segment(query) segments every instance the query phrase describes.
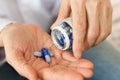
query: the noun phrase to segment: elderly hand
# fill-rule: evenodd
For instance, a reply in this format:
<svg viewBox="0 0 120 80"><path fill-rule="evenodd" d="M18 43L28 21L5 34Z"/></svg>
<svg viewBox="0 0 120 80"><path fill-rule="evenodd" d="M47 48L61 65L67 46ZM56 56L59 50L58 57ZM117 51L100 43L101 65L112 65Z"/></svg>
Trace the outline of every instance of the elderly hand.
<svg viewBox="0 0 120 80"><path fill-rule="evenodd" d="M77 60L68 52L63 52L58 49L54 46L52 41L49 35L38 27L34 25L30 24L19 24L15 23L17 24L11 24L6 27L1 33L2 43L5 49L7 62L21 75L29 79L30 80L38 80L39 76L42 80L83 80L83 78L88 78L92 76L92 73L93 65L90 61L82 59ZM50 64L47 63L42 59L34 56L34 51L41 51L42 48L46 48L50 50L54 53L54 57L51 57L52 60Z"/></svg>
<svg viewBox="0 0 120 80"><path fill-rule="evenodd" d="M62 1L59 14L57 19L55 23L51 26L53 27L61 21L70 16L70 13L72 13L73 31L73 40L74 38L73 45L73 49L74 55L76 58L80 58L81 56L82 51L90 48L98 44L107 38L110 33L111 33L112 27L112 7L110 1L111 0L62 0Z"/></svg>

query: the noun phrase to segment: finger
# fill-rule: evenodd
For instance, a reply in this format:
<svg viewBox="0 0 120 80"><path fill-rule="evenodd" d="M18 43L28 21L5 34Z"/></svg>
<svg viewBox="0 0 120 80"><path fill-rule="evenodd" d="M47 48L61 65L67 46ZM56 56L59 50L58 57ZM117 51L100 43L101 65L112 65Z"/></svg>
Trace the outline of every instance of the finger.
<svg viewBox="0 0 120 80"><path fill-rule="evenodd" d="M72 67L84 68L93 69L94 68L94 64L88 60L82 59L81 60L70 64L71 68Z"/></svg>
<svg viewBox="0 0 120 80"><path fill-rule="evenodd" d="M100 0L86 0L86 6L88 21L88 25L87 34L86 38L87 44L86 48L89 48L93 46L99 35L99 31L100 33L99 29L100 25L99 27L99 22L100 8L100 3L101 5Z"/></svg>
<svg viewBox="0 0 120 80"><path fill-rule="evenodd" d="M110 34L112 30L112 7L110 1L111 0L106 0L104 1L102 0L101 8L100 12L101 10L100 19L100 35L95 44L96 46L98 44L107 38Z"/></svg>
<svg viewBox="0 0 120 80"><path fill-rule="evenodd" d="M65 51L62 55L63 59L67 60L68 61L72 61L73 62L78 60L72 55L73 54L67 51Z"/></svg>
<svg viewBox="0 0 120 80"><path fill-rule="evenodd" d="M57 19L53 25L51 26L51 30L54 26L55 28L55 24L56 25L63 20L69 17L70 16L70 12L71 12L69 0L62 0L61 6L59 12Z"/></svg>
<svg viewBox="0 0 120 80"><path fill-rule="evenodd" d="M86 15L85 4L85 0L80 0L82 1L78 0L71 0L71 5L72 13L73 27L73 40L74 38L73 43L73 51L74 55L76 58L80 58L83 50L84 44L84 40L86 32Z"/></svg>
<svg viewBox="0 0 120 80"><path fill-rule="evenodd" d="M93 75L93 71L91 69L87 69L81 68L77 70L80 74L83 74L81 75L85 78L91 78Z"/></svg>
<svg viewBox="0 0 120 80"><path fill-rule="evenodd" d="M8 56L6 55L6 58L8 62L10 65L13 66L14 69L21 75L29 79L29 80L37 80L38 78L37 72L35 70L31 65L28 64L25 59L23 53L19 51L12 51L12 52L9 52L11 54L9 55ZM12 56L12 57L9 57L9 56ZM8 53L8 52L5 52ZM7 50L6 50L7 51Z"/></svg>
<svg viewBox="0 0 120 80"><path fill-rule="evenodd" d="M36 69L34 70L39 71L43 68L45 68L49 66L49 64L44 61L44 60L40 58L35 58L37 59L33 62L32 66ZM36 65L37 63L37 67Z"/></svg>
<svg viewBox="0 0 120 80"><path fill-rule="evenodd" d="M56 71L49 69L43 69L45 70L41 70L39 73L39 76L42 76L42 80L83 80L83 77L78 73L74 73L74 71L70 71L72 72L61 69L59 69ZM62 77L61 78L61 76L62 76Z"/></svg>

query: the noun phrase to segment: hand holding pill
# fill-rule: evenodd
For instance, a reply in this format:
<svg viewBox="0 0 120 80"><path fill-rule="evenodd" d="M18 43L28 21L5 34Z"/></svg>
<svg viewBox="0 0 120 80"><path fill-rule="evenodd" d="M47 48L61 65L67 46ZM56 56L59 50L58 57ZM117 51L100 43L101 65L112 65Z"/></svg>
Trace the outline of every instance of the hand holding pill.
<svg viewBox="0 0 120 80"><path fill-rule="evenodd" d="M51 39L50 35L49 35L40 28L39 27L32 24L19 24L15 23L8 26L2 31L1 35L5 35L2 37L4 48L5 46L6 58L8 63L21 75L25 77L30 80L38 80L38 78L42 79L43 80L83 80L84 78L88 78L92 76L93 72L92 74L93 65L90 61L83 59L75 59L70 53L66 51L62 51L55 47Z"/></svg>

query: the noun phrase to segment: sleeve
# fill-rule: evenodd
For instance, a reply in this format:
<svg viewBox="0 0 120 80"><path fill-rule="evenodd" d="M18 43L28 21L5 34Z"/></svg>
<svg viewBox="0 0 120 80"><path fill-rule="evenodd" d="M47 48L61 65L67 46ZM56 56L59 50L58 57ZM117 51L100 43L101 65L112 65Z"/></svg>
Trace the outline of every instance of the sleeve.
<svg viewBox="0 0 120 80"><path fill-rule="evenodd" d="M4 28L4 27L8 25L8 24L15 23L15 22L8 19L6 19L0 18L0 33Z"/></svg>

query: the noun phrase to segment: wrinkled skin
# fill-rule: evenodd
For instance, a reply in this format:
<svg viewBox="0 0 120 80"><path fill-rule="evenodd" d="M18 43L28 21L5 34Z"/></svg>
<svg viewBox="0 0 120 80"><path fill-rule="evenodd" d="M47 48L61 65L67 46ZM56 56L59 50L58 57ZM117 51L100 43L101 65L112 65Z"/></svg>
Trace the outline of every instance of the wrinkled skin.
<svg viewBox="0 0 120 80"><path fill-rule="evenodd" d="M5 49L7 62L21 75L29 79L30 80L38 80L39 77L42 80L83 80L84 78L88 78L92 76L93 74L92 70L93 68L93 64L89 61L85 59L77 59L72 56L70 52L64 51L64 52L57 49L53 44L49 35L45 32L36 26L32 24L19 24L15 23L17 24L11 24L6 27L1 33L0 35L1 37L1 41L0 41L3 45ZM34 51L41 51L42 48L46 48L50 50L54 53L54 56L50 59L52 59L51 63L46 63L43 59L36 57L33 55Z"/></svg>
<svg viewBox="0 0 120 80"><path fill-rule="evenodd" d="M65 19L69 17L72 12L72 17L73 39L73 49L74 55L76 58L80 58L82 54L82 51L86 50L98 44L106 39L110 34L112 30L112 6L110 0L62 0L62 1L58 17L55 23L52 25L51 29L57 25L60 22Z"/></svg>

